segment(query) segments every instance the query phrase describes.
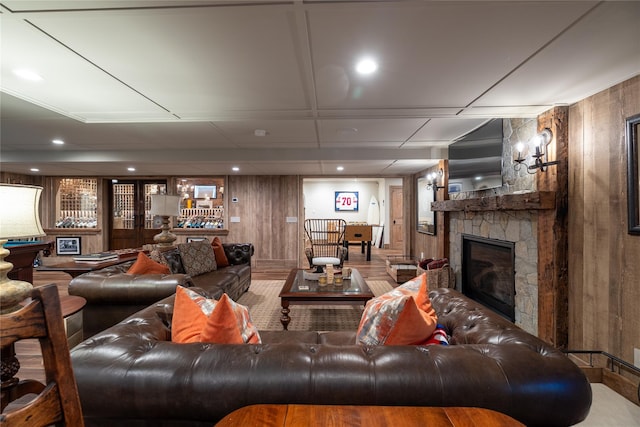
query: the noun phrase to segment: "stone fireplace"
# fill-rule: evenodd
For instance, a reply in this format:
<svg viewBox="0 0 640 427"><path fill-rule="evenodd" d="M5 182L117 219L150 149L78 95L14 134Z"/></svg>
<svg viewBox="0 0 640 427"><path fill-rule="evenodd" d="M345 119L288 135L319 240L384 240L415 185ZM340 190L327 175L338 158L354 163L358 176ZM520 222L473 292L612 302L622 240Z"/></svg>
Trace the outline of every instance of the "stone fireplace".
<svg viewBox="0 0 640 427"><path fill-rule="evenodd" d="M461 212L451 212L450 219L450 263L456 274L456 287L462 291L463 251L463 235L509 242L513 244L514 252L514 283L515 289L513 313L514 323L532 334L537 335L538 329L538 274L537 216L535 211L517 211Z"/></svg>
<svg viewBox="0 0 640 427"><path fill-rule="evenodd" d="M471 298L482 303L511 321L515 321L515 243L463 234L462 239L462 292Z"/></svg>

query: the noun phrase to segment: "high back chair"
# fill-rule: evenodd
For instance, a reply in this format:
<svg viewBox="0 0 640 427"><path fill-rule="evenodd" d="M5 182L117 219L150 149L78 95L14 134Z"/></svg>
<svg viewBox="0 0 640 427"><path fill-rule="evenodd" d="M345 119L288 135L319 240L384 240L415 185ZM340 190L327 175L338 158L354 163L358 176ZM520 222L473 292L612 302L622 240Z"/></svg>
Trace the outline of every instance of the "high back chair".
<svg viewBox="0 0 640 427"><path fill-rule="evenodd" d="M344 247L344 237L346 221L341 219L307 219L305 222L305 231L310 245L305 249L305 253L309 262L311 268L315 268L319 273L324 265L329 264L342 267L348 249Z"/></svg>
<svg viewBox="0 0 640 427"><path fill-rule="evenodd" d="M0 425L4 427L22 426L35 427L50 425L76 427L84 425L77 387L73 373L57 287L52 284L32 289L31 300L20 310L7 314L0 315L0 345L2 353L2 383ZM37 338L40 343L46 378L44 384L36 380L19 380L15 376L19 369L19 363L15 357L14 344L20 340ZM35 398L28 400L26 395L36 394Z"/></svg>

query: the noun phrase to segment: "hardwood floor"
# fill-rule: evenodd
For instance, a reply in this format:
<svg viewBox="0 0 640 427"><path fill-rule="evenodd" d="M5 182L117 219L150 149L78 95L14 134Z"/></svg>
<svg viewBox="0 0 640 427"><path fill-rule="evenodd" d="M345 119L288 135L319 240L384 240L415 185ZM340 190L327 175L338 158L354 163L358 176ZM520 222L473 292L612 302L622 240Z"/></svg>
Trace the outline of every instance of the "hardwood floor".
<svg viewBox="0 0 640 427"><path fill-rule="evenodd" d="M371 261L366 261L365 254L362 254L359 246L354 245L349 247L349 260L344 264L357 269L366 280L387 280L393 287L398 285L386 272L385 258L390 255L399 255L400 252L386 249L372 248ZM16 353L21 364L21 369L18 378L30 378L44 380L44 371L38 342L34 340L25 340L16 344ZM68 295L68 285L71 279L68 274L60 272L42 272L34 271L34 286L40 286L54 282L58 287L59 295ZM253 268L252 273L252 280L285 280L290 269L261 269Z"/></svg>

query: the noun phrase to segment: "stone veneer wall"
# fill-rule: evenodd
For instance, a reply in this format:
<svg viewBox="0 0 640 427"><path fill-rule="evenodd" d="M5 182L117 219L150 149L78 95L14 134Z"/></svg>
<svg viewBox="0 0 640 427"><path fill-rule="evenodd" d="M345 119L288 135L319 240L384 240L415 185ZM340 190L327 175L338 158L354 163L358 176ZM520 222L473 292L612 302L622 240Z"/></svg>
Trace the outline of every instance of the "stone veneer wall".
<svg viewBox="0 0 640 427"><path fill-rule="evenodd" d="M515 323L528 332L538 336L538 318L537 211L490 211L488 212L450 212L449 230L450 234L450 263L456 274L456 288L461 291L462 233L488 238L515 242L515 278L516 292ZM503 123L503 179L504 183L501 188L461 193L449 195L451 199L462 199L536 191L534 176L522 168L518 171L514 170L512 147L519 141L529 141L536 132L537 119L505 119Z"/></svg>

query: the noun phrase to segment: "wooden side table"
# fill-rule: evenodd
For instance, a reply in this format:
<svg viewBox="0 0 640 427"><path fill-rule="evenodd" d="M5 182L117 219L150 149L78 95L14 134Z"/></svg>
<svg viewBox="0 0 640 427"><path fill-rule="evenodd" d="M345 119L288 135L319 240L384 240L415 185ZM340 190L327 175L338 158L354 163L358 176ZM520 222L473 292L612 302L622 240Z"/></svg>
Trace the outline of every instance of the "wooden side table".
<svg viewBox="0 0 640 427"><path fill-rule="evenodd" d="M70 349L81 342L83 339L83 315L82 310L87 302L83 297L68 295L65 296L60 296L60 300L65 329Z"/></svg>
<svg viewBox="0 0 640 427"><path fill-rule="evenodd" d="M341 427L352 427L356 426L377 427L399 426L412 427L525 427L523 424L504 414L489 409L465 407L412 407L378 406L307 405L279 404L260 404L241 408L227 415L215 427L252 426L307 427L311 425Z"/></svg>

